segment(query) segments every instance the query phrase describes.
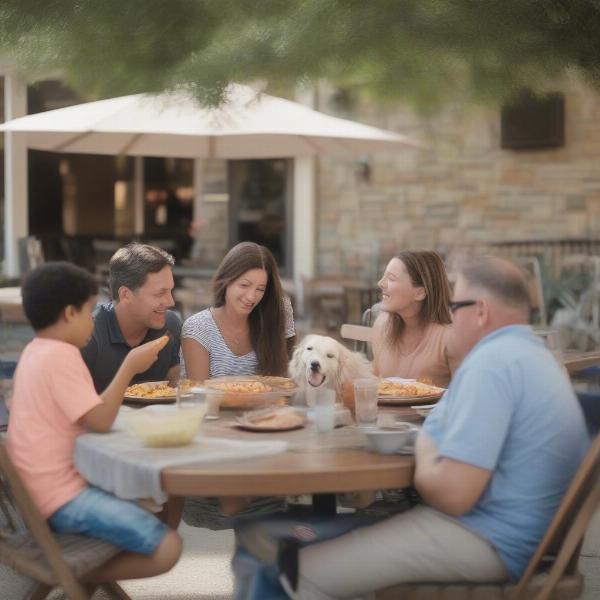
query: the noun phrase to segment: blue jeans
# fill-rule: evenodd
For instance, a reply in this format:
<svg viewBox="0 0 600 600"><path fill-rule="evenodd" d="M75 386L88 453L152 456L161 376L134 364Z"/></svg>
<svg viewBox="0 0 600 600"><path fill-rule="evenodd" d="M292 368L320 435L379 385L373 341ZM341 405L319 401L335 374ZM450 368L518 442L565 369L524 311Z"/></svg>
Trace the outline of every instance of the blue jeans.
<svg viewBox="0 0 600 600"><path fill-rule="evenodd" d="M167 530L167 526L159 520L151 513L132 502L120 499L97 488L89 487L52 514L48 520L51 527L57 533L83 534L102 539L128 551L149 555L153 553L160 544Z"/></svg>
<svg viewBox="0 0 600 600"><path fill-rule="evenodd" d="M232 561L232 569L234 576L234 600L282 600L288 597L279 581L279 569L277 563L277 553L281 540L293 540L300 547L340 536L360 527L372 525L382 519L376 517L349 515L341 515L326 517L313 515L294 518L289 515L283 515L242 524L235 529L237 546Z"/></svg>

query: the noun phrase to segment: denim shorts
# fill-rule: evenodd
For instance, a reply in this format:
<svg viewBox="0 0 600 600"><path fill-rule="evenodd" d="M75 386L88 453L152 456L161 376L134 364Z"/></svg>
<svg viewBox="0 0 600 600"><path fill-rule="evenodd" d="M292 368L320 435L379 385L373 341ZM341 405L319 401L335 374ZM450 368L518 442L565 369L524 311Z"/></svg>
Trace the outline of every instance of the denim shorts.
<svg viewBox="0 0 600 600"><path fill-rule="evenodd" d="M128 551L149 555L153 553L161 542L168 527L151 513L132 502L120 499L97 488L89 487L52 514L48 520L52 529L58 533L84 534L107 541Z"/></svg>

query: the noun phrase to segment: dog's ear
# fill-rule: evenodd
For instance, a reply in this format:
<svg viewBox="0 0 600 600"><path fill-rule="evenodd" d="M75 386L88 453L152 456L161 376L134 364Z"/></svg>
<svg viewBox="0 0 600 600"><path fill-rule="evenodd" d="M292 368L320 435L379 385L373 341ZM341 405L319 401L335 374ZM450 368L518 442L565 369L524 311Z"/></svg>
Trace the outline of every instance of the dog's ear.
<svg viewBox="0 0 600 600"><path fill-rule="evenodd" d="M288 371L292 379L298 383L304 380L303 373L304 369L303 368L302 360L301 356L304 349L304 343L303 341L298 344L294 350L293 354L288 367Z"/></svg>
<svg viewBox="0 0 600 600"><path fill-rule="evenodd" d="M352 351L343 346L340 356L341 371L340 378L342 383L351 381L353 379L364 377L372 375L372 365L361 353Z"/></svg>

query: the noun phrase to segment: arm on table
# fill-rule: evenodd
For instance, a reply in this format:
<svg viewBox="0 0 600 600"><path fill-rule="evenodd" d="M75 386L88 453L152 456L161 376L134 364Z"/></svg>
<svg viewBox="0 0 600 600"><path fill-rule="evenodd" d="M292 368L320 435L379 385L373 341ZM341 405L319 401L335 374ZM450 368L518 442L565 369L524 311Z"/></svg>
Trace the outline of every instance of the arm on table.
<svg viewBox="0 0 600 600"><path fill-rule="evenodd" d="M437 448L432 438L422 432L417 439L415 451L416 467L414 482L416 488L426 502L433 507L452 516L459 516L468 512L475 504L480 497L491 478L492 471L463 462L439 456Z"/></svg>

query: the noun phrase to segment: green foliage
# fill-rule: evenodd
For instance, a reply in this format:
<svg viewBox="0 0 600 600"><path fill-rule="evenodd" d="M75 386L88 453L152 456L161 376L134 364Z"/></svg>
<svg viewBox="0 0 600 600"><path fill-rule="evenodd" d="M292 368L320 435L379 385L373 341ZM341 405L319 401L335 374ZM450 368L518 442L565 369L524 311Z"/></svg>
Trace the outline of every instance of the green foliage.
<svg viewBox="0 0 600 600"><path fill-rule="evenodd" d="M460 93L478 101L499 102L526 85L542 92L567 70L577 70L595 85L600 81L600 2L596 0L117 0L2 0L0 7L0 51L12 58L32 78L60 71L79 92L88 97L102 97L144 91L157 91L180 86L189 87L204 103L220 103L228 81L264 80L280 89L325 78L344 86L357 86L382 99L407 98L420 107L432 107Z"/></svg>

